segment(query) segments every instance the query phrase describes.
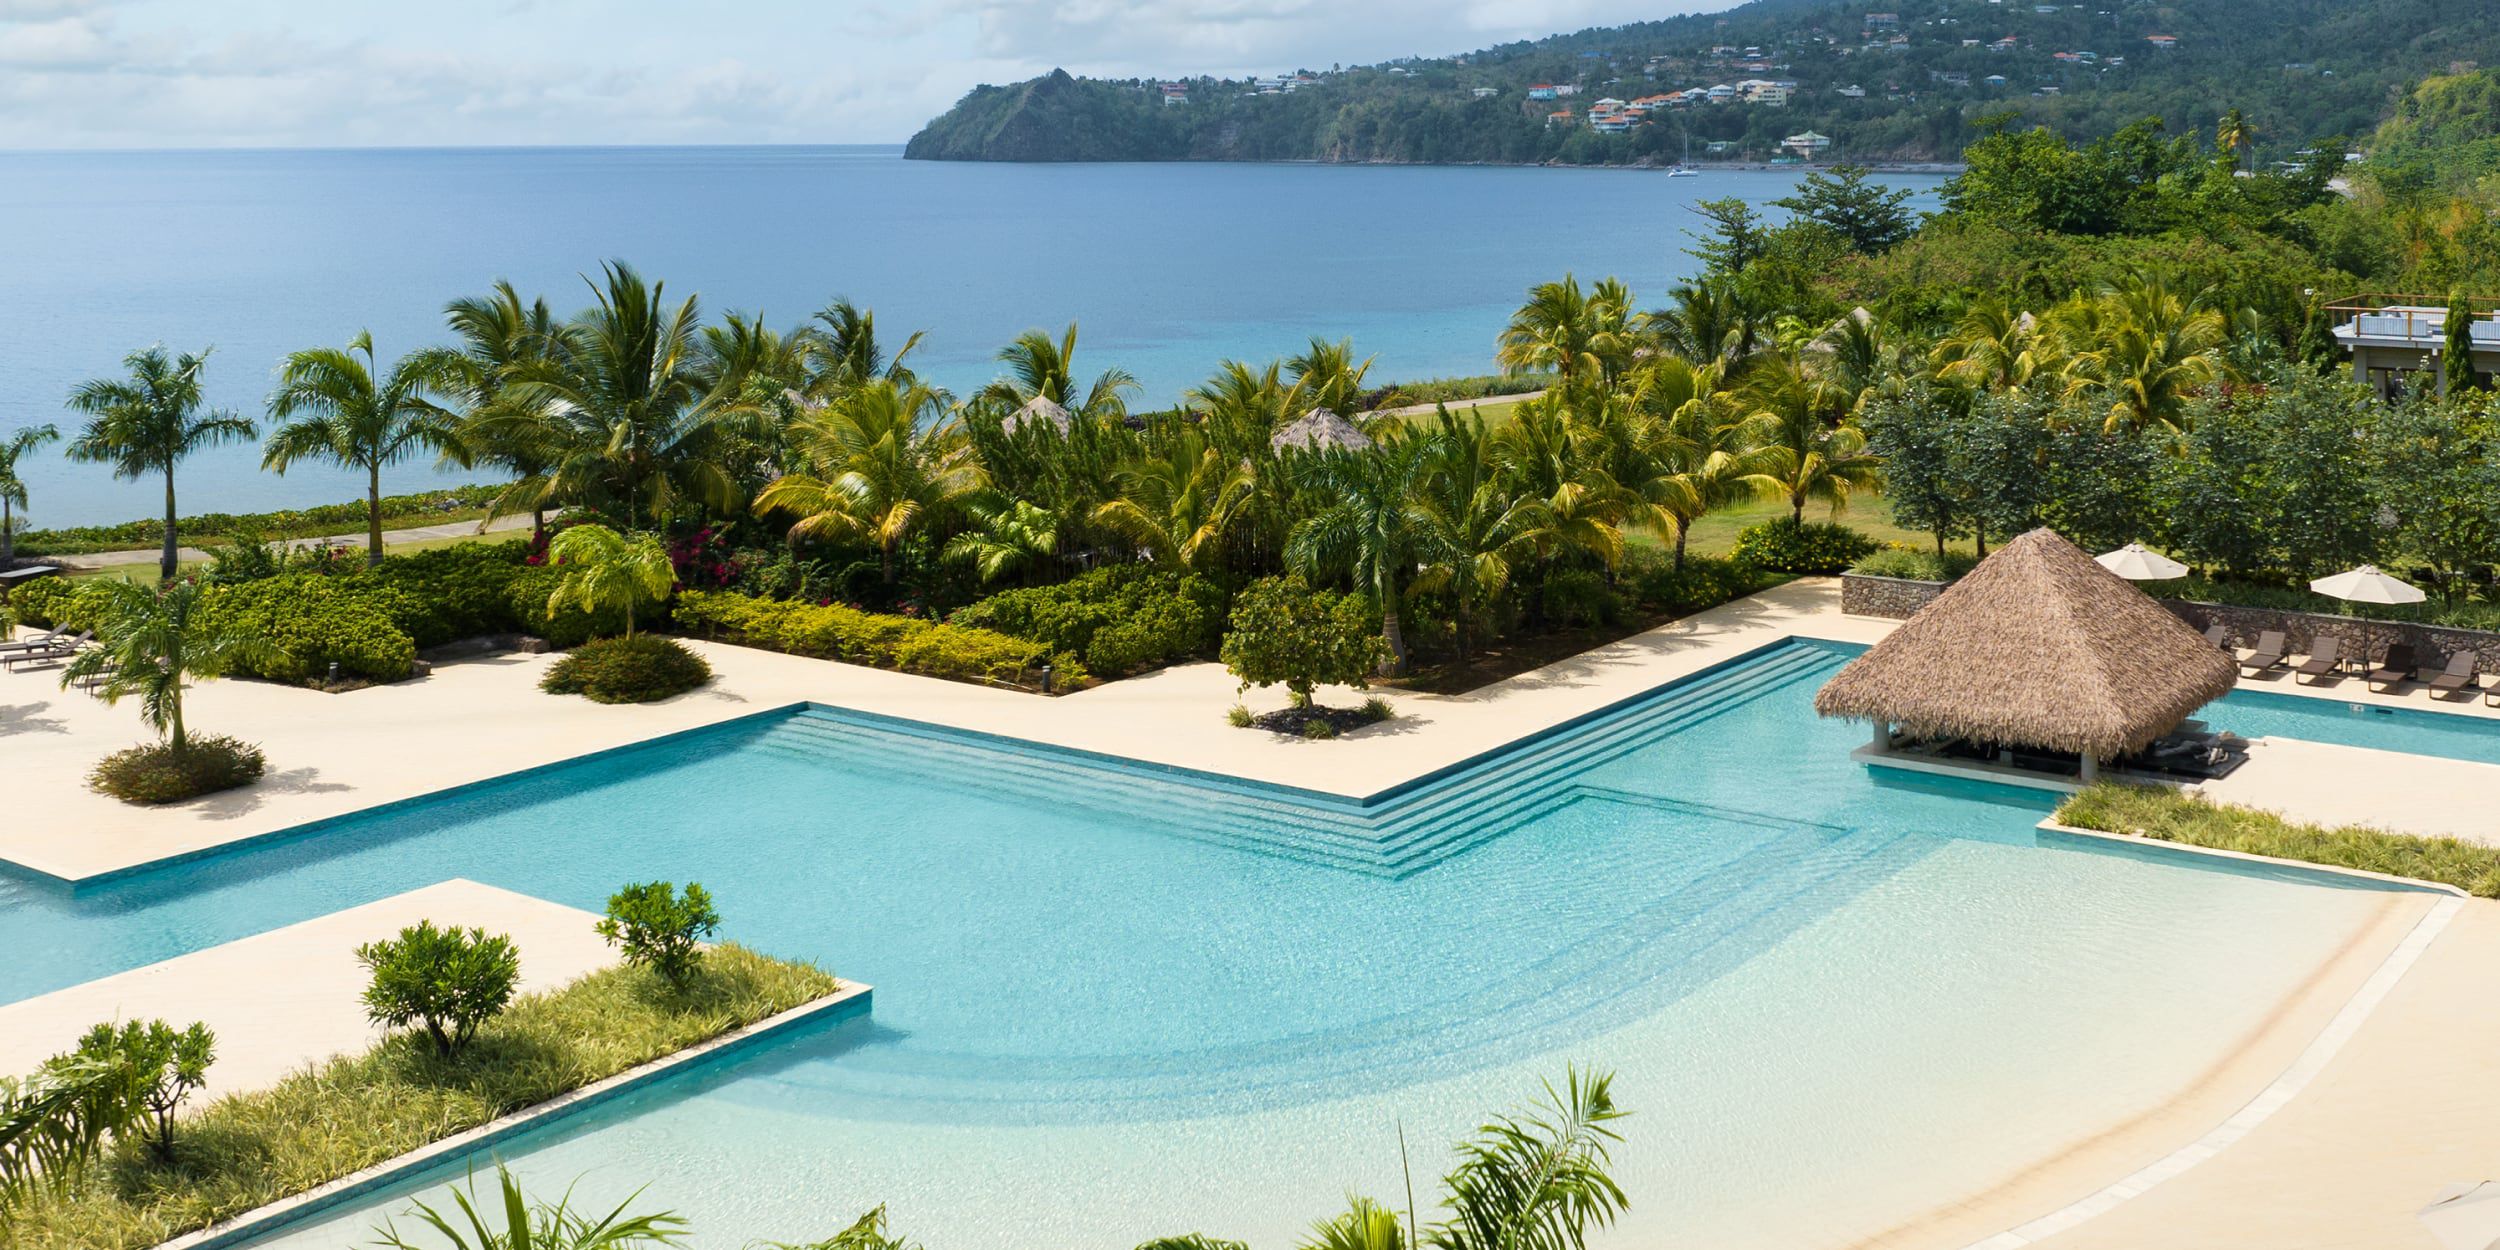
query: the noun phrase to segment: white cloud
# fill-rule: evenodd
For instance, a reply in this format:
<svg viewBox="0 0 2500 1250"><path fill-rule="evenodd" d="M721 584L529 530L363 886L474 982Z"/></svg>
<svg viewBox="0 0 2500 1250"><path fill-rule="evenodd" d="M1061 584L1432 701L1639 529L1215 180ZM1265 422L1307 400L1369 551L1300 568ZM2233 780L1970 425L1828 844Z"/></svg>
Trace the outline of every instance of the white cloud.
<svg viewBox="0 0 2500 1250"><path fill-rule="evenodd" d="M0 147L899 141L978 82L1008 82L1056 67L1111 76L1248 72L1445 53L1617 19L1621 13L1588 0L1208 0L890 0L755 0L696 12L659 0L434 0L426 6L313 5L291 0L0 0ZM1723 7L1733 0L1667 0L1673 8Z"/></svg>

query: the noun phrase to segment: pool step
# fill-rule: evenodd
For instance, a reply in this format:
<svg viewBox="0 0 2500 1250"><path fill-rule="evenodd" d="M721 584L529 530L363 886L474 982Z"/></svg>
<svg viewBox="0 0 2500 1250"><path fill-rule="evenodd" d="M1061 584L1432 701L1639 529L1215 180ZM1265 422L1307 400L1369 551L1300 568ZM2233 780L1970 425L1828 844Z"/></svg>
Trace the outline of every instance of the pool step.
<svg viewBox="0 0 2500 1250"><path fill-rule="evenodd" d="M1835 666L1839 658L1818 648L1797 646L1706 676L1574 726L1523 741L1477 764L1374 804L1329 800L1183 771L996 747L933 727L850 716L829 708L804 711L762 733L748 749L929 783L934 780L1028 801L1038 796L1114 812L1179 836L1378 874L1401 876L1432 866L1565 800L1576 775Z"/></svg>

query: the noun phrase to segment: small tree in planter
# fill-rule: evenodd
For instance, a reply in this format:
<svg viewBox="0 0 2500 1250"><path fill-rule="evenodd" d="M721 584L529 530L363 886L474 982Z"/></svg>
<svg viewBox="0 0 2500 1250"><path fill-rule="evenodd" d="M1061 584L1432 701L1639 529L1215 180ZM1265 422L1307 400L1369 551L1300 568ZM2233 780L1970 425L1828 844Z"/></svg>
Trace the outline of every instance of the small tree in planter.
<svg viewBox="0 0 2500 1250"><path fill-rule="evenodd" d="M583 524L565 529L549 543L550 562L560 567L563 575L546 608L550 618L569 603L594 616L606 609L622 609L626 625L625 636L633 636L637 610L664 602L676 584L674 566L659 538L650 534L623 535L603 525Z"/></svg>
<svg viewBox="0 0 2500 1250"><path fill-rule="evenodd" d="M262 775L264 760L258 748L225 737L192 738L184 720L183 695L186 678L213 678L242 663L267 661L273 651L267 641L244 626L203 611L211 590L188 578L155 589L128 582L96 583L102 601L95 628L98 645L81 652L64 669L63 687L90 680L108 704L136 694L145 721L165 737L162 743L117 753L99 764L91 780L96 789L136 803L168 802L246 784Z"/></svg>
<svg viewBox="0 0 2500 1250"><path fill-rule="evenodd" d="M482 1023L505 1010L515 993L519 974L518 952L509 938L479 929L440 928L427 920L403 929L395 939L365 944L356 953L373 977L363 996L370 1020L389 1029L419 1024L431 1039L438 1055L450 1056L468 1043Z"/></svg>
<svg viewBox="0 0 2500 1250"><path fill-rule="evenodd" d="M148 1147L160 1161L173 1157L174 1119L181 1104L205 1082L206 1071L214 1059L214 1035L203 1022L179 1031L160 1019L97 1024L81 1039L73 1051L54 1060L54 1066L93 1063L108 1064L121 1074L123 1103L135 1122L144 1124Z"/></svg>
<svg viewBox="0 0 2500 1250"><path fill-rule="evenodd" d="M1363 603L1354 597L1313 590L1298 577L1269 577L1250 584L1236 598L1221 649L1222 660L1246 690L1252 686L1285 685L1296 709L1310 708L1317 684L1341 684L1364 688L1384 656L1385 644L1373 627Z"/></svg>
<svg viewBox="0 0 2500 1250"><path fill-rule="evenodd" d="M620 948L628 965L654 969L676 989L683 989L700 962L702 941L716 930L721 918L704 887L689 881L681 896L670 881L630 884L609 899L606 917L598 922L595 930L610 944Z"/></svg>

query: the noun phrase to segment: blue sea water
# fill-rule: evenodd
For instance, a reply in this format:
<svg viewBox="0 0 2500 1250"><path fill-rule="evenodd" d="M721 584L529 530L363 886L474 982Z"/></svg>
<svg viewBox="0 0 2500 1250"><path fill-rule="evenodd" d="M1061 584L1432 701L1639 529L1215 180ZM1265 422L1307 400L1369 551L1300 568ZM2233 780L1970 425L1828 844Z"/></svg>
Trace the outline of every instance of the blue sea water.
<svg viewBox="0 0 2500 1250"><path fill-rule="evenodd" d="M75 382L114 371L125 352L160 340L174 349L216 345L209 387L215 403L257 412L283 354L371 330L386 357L441 339L441 305L505 278L568 313L588 301L580 275L620 257L717 310L740 309L791 325L839 294L874 308L887 334L930 331L919 363L942 384L968 389L992 377L995 350L1025 329L1081 323L1080 367L1124 366L1142 380L1144 402L1171 403L1227 358L1261 361L1294 352L1312 336L1352 337L1382 380L1490 372L1494 336L1528 285L1566 273L1620 276L1650 299L1695 268L1683 250L1696 201L1733 195L1761 205L1790 191L1794 174L1732 171L1671 180L1646 171L1194 164L1007 165L905 162L893 146L57 153L0 152L0 236L11 241L0 319L0 429L70 420L60 404ZM266 475L252 447L202 452L180 475L186 511L250 511L355 498L362 483L314 465ZM42 453L26 469L36 525L116 522L159 512L159 490ZM385 486L416 490L435 475L424 463L401 469ZM1931 197L1937 177L1886 178Z"/></svg>
<svg viewBox="0 0 2500 1250"><path fill-rule="evenodd" d="M722 902L729 936L876 984L872 1017L600 1110L498 1151L544 1188L581 1180L586 1201L615 1201L638 1186L697 1220L705 1247L822 1236L877 1201L929 1246L1120 1246L1191 1227L1281 1245L1352 1186L1392 1195L1401 1127L1429 1177L1447 1140L1574 1062L1615 1069L1631 1120L1618 1162L1636 1203L1621 1245L1812 1246L1907 1218L2170 1097L2262 1021L2323 959L2415 896L2034 837L2046 800L2027 791L1945 780L1892 781L1847 759L1862 731L1814 716L1810 698L1849 650L1801 644L1777 648L1377 804L1357 805L925 730L829 710L764 718L348 819L309 835L177 865L74 894L0 880L1 1002L461 875L593 910L621 881L700 878ZM403 1184L270 1242L293 1250L354 1245L412 1192Z"/></svg>

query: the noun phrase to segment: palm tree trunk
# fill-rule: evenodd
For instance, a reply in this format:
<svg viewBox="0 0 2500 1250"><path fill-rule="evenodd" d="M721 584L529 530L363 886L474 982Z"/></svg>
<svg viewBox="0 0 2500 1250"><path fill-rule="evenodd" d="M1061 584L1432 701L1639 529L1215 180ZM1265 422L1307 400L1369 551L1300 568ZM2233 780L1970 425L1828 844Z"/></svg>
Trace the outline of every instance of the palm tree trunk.
<svg viewBox="0 0 2500 1250"><path fill-rule="evenodd" d="M183 717L180 685L181 674L178 670L173 676L174 687L169 698L170 712L170 731L169 738L171 749L178 754L187 749L187 739Z"/></svg>
<svg viewBox="0 0 2500 1250"><path fill-rule="evenodd" d="M1392 675L1405 673L1408 655L1402 633L1396 589L1388 571L1384 568L1377 581L1376 586L1383 614L1383 635L1390 653L1384 672Z"/></svg>
<svg viewBox="0 0 2500 1250"><path fill-rule="evenodd" d="M891 587L896 581L896 572L893 548L890 544L880 544L881 580L887 586Z"/></svg>
<svg viewBox="0 0 2500 1250"><path fill-rule="evenodd" d="M383 562L382 514L380 504L379 481L379 463L369 466L368 497L368 568L378 568Z"/></svg>
<svg viewBox="0 0 2500 1250"><path fill-rule="evenodd" d="M170 463L165 470L165 507L163 541L160 565L160 582L170 583L177 574L177 507L173 471Z"/></svg>
<svg viewBox="0 0 2500 1250"><path fill-rule="evenodd" d="M545 508L541 505L532 508L532 550L543 550L546 542L545 521Z"/></svg>
<svg viewBox="0 0 2500 1250"><path fill-rule="evenodd" d="M0 569L12 566L14 559L14 526L11 506L7 500L0 498Z"/></svg>
<svg viewBox="0 0 2500 1250"><path fill-rule="evenodd" d="M1680 573L1684 567L1689 533L1689 522L1678 521L1673 548L1672 570Z"/></svg>

